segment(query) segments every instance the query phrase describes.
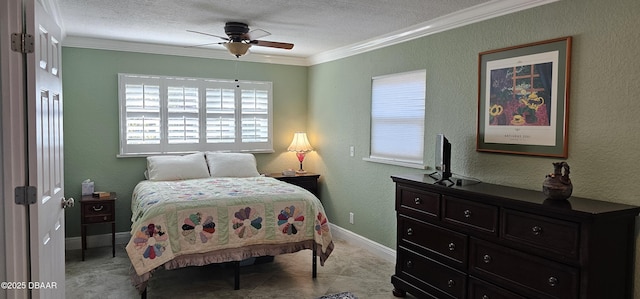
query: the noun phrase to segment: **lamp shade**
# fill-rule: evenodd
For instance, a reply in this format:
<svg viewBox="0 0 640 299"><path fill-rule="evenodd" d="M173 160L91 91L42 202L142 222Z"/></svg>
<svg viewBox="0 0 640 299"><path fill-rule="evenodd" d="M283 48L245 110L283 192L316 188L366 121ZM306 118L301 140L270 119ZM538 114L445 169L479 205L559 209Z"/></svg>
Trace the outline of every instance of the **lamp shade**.
<svg viewBox="0 0 640 299"><path fill-rule="evenodd" d="M305 153L308 152L313 151L313 149L309 143L306 133L302 132L296 132L290 145L287 150L293 152L301 152Z"/></svg>
<svg viewBox="0 0 640 299"><path fill-rule="evenodd" d="M228 50L231 54L237 57L239 57L246 54L251 45L243 42L228 42L223 44Z"/></svg>

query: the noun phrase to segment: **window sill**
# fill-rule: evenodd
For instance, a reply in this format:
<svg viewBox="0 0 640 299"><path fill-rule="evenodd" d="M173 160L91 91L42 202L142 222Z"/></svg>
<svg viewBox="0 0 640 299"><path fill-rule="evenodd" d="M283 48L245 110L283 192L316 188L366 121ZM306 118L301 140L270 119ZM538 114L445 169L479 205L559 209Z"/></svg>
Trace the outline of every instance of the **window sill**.
<svg viewBox="0 0 640 299"><path fill-rule="evenodd" d="M178 152L156 153L138 153L124 154L120 154L116 155L116 158L135 158L152 156L171 155L181 155L192 154L198 151L192 151L188 152ZM261 150L248 150L232 151L228 150L222 151L201 151L204 152L227 152L250 153L254 154L271 153L276 152L272 149L263 149Z"/></svg>
<svg viewBox="0 0 640 299"><path fill-rule="evenodd" d="M392 165L405 167L419 169L427 169L427 166L426 166L421 163L414 163L403 161L394 160L386 159L373 158L367 157L369 158L363 158L364 161L383 164L387 164Z"/></svg>

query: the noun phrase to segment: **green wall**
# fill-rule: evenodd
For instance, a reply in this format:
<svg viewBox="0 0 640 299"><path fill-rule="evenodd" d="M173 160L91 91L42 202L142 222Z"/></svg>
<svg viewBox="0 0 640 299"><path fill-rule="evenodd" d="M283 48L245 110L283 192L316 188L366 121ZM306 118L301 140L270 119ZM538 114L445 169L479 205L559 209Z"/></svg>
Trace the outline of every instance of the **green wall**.
<svg viewBox="0 0 640 299"><path fill-rule="evenodd" d="M393 185L389 175L426 171L363 161L369 155L370 77L418 69L427 69L427 81L425 147L425 163L433 165L435 134L445 133L453 145L453 173L490 182L540 191L546 173L552 172L552 163L560 159L475 152L479 52L565 36L573 36L568 144L574 195L615 202L640 205L640 188L637 182L636 166L640 156L640 101L636 99L640 66L638 51L640 47L640 0L564 0L558 2L436 34L385 48L309 67L301 67L239 62L241 79L270 80L274 82L275 114L275 153L257 155L260 170L268 172L297 167L295 158L285 153L293 131L306 129L315 151L305 158L305 169L321 174L321 198L332 223L391 248L395 247L396 234ZM117 231L129 231L129 196L134 185L142 178L145 162L140 158L116 158L118 145L117 94L117 73L122 72L229 78L234 78L235 61L228 61L70 48L63 48L65 119L65 185L67 196L79 197L81 181L86 178L96 180L96 189L116 191L121 195L117 205ZM67 210L67 236L79 236L79 209ZM349 211L355 213L355 224L348 224ZM349 146L355 146L355 157L349 157Z"/></svg>
<svg viewBox="0 0 640 299"><path fill-rule="evenodd" d="M640 188L638 183L637 162L640 158L640 101L637 97L640 62L638 55L640 47L640 1L565 0L358 55L309 67L309 132L314 138L319 160L315 170L323 174L326 183L322 185L323 202L332 223L394 249L396 234L394 204L394 186L389 176L395 174L426 172L420 170L362 161L369 154L370 77L418 69L426 69L427 75L425 146L425 162L433 167L436 133L445 133L452 144L452 169L455 174L474 177L484 181L540 191L545 174L552 172L552 163L560 159L475 152L478 82L478 53L485 51L565 36L573 36L568 143L569 155L566 161L570 164L575 196L629 204L640 205ZM348 224L349 212L354 212L355 224ZM356 157L350 157L348 148L355 145Z"/></svg>
<svg viewBox="0 0 640 299"><path fill-rule="evenodd" d="M256 154L260 172L276 172L286 168L295 168L298 162L294 154L285 152L294 132L306 129L307 93L307 67L183 57L63 47L64 136L65 184L65 195L77 199L81 198L81 182L88 178L95 181L95 191L114 191L118 193L116 205L116 232L129 232L131 223L130 197L136 183L144 179L143 173L146 167L146 160L142 158L117 158L119 143L117 79L117 73L127 73L252 80L273 82L274 136L274 154ZM80 235L80 207L66 209L66 237L76 237ZM107 227L90 227L89 235L109 232Z"/></svg>

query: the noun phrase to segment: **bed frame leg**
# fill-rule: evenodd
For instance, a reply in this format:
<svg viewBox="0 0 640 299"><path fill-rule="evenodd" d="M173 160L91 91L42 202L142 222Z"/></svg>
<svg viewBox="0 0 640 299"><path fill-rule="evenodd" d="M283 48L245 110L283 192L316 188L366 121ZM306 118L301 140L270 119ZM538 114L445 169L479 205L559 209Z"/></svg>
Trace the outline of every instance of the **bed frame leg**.
<svg viewBox="0 0 640 299"><path fill-rule="evenodd" d="M144 290L141 294L141 299L147 299L147 290L146 286Z"/></svg>
<svg viewBox="0 0 640 299"><path fill-rule="evenodd" d="M316 278L317 276L317 259L316 244L314 241L312 251L313 251L312 256L312 278Z"/></svg>
<svg viewBox="0 0 640 299"><path fill-rule="evenodd" d="M235 263L234 261L234 290L239 290L240 288L240 261L236 261Z"/></svg>

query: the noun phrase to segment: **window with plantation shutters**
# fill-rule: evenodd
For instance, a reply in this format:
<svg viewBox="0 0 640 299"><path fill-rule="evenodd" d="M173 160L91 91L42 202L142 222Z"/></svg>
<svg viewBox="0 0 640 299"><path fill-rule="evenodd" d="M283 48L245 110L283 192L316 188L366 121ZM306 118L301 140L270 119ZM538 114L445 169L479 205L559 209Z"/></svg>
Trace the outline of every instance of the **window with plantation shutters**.
<svg viewBox="0 0 640 299"><path fill-rule="evenodd" d="M236 105L235 104L235 89L231 88L207 88L206 91L206 143L234 143L236 139L235 118Z"/></svg>
<svg viewBox="0 0 640 299"><path fill-rule="evenodd" d="M211 79L124 74L119 74L120 128L120 156L133 156L201 151L272 152L272 115L271 110L272 86L271 82L238 81Z"/></svg>
<svg viewBox="0 0 640 299"><path fill-rule="evenodd" d="M243 142L263 142L268 139L269 125L268 127L269 111L268 107L269 99L268 94L265 90L251 89L249 90L242 90L241 96L242 108L241 124L242 130L241 138Z"/></svg>
<svg viewBox="0 0 640 299"><path fill-rule="evenodd" d="M418 168L424 168L423 162L424 150L424 129L426 82L426 70L415 71L376 77L372 78L372 90L370 140L370 157L364 160L386 163Z"/></svg>

